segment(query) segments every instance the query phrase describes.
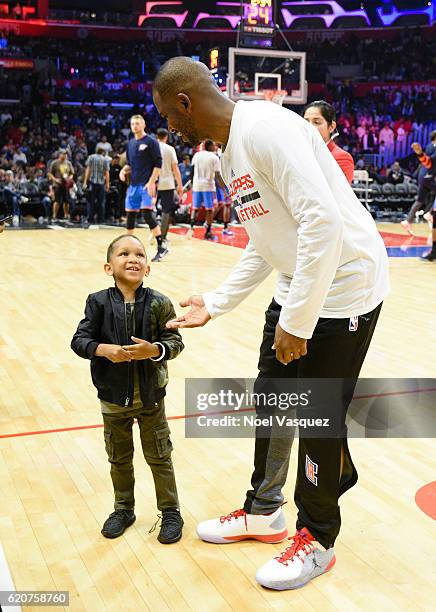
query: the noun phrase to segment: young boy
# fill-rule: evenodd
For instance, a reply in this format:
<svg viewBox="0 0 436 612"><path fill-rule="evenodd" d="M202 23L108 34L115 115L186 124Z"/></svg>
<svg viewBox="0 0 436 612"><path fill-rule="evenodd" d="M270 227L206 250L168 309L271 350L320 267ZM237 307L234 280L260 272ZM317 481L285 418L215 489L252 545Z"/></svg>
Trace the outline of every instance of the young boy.
<svg viewBox="0 0 436 612"><path fill-rule="evenodd" d="M143 287L143 279L149 275L150 269L142 242L133 235L122 235L112 241L107 250L107 263L103 266L106 274L114 277L115 286L89 295L87 299L84 318L79 324L70 346L80 356L91 360L92 380L98 391L103 416L105 445L111 467L111 474L115 496L115 510L104 523L101 533L108 538L117 538L135 521L134 506L133 436L132 429L134 418L138 422L144 458L152 470L156 492L157 505L162 514L162 522L158 540L162 543L176 543L182 536L183 520L179 511L179 504L171 454L173 448L169 437L170 433L165 414L164 399L168 376L166 360L175 358L184 348L180 334L175 330L166 329L166 322L175 317L174 307L167 297L150 288Z"/></svg>

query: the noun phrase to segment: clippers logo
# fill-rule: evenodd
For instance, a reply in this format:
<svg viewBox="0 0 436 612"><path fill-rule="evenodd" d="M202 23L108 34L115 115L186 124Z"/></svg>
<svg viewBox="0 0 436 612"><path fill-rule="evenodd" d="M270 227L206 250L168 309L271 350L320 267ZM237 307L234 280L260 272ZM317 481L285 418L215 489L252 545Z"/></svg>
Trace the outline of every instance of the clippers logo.
<svg viewBox="0 0 436 612"><path fill-rule="evenodd" d="M307 454L306 456L305 471L307 479L313 484L317 487L317 478L316 474L318 473L318 464L314 463L309 457Z"/></svg>
<svg viewBox="0 0 436 612"><path fill-rule="evenodd" d="M241 188L244 192L245 191L254 187L254 182L249 174L247 174L242 176L231 181L229 188L230 193L230 197L234 197Z"/></svg>
<svg viewBox="0 0 436 612"><path fill-rule="evenodd" d="M349 324L349 331L353 332L357 331L358 327L358 316L352 316L354 317L350 317Z"/></svg>
<svg viewBox="0 0 436 612"><path fill-rule="evenodd" d="M235 177L233 169L231 169L231 179L229 186L229 195L232 199L235 210L241 223L243 223L270 213L269 209L265 209L261 202L261 198L258 191L248 191L255 188L255 184L249 173L236 178Z"/></svg>

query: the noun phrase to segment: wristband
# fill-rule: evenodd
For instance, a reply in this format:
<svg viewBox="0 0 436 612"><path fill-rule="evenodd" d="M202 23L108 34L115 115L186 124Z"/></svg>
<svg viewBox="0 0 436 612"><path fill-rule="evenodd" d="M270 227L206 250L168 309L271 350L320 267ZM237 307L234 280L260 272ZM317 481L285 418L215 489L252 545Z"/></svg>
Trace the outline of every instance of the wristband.
<svg viewBox="0 0 436 612"><path fill-rule="evenodd" d="M162 361L166 353L166 349L164 345L162 343L158 342L156 342L152 343L156 346L160 347L161 353L158 357L152 358L154 357L150 357L150 360L153 361L157 362Z"/></svg>

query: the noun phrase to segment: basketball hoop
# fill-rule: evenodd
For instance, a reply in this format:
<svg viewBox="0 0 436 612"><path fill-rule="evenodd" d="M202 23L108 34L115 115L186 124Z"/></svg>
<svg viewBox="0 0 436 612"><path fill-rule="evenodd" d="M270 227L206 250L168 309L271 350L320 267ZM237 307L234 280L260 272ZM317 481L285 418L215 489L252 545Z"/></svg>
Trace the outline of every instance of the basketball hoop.
<svg viewBox="0 0 436 612"><path fill-rule="evenodd" d="M276 89L264 89L262 91L265 101L270 101L277 104L282 105L285 97L289 94L286 90Z"/></svg>

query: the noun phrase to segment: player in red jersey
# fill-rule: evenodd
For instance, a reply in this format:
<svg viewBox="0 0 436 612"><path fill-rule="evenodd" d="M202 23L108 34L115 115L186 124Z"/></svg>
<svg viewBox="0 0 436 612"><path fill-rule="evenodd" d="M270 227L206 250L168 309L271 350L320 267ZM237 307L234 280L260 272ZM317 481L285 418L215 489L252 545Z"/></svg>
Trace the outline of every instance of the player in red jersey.
<svg viewBox="0 0 436 612"><path fill-rule="evenodd" d="M309 122L317 128L330 151L345 175L349 183L353 181L354 167L354 160L350 154L335 144L333 139L337 136L336 127L336 113L332 105L323 100L312 102L305 107L303 118Z"/></svg>

